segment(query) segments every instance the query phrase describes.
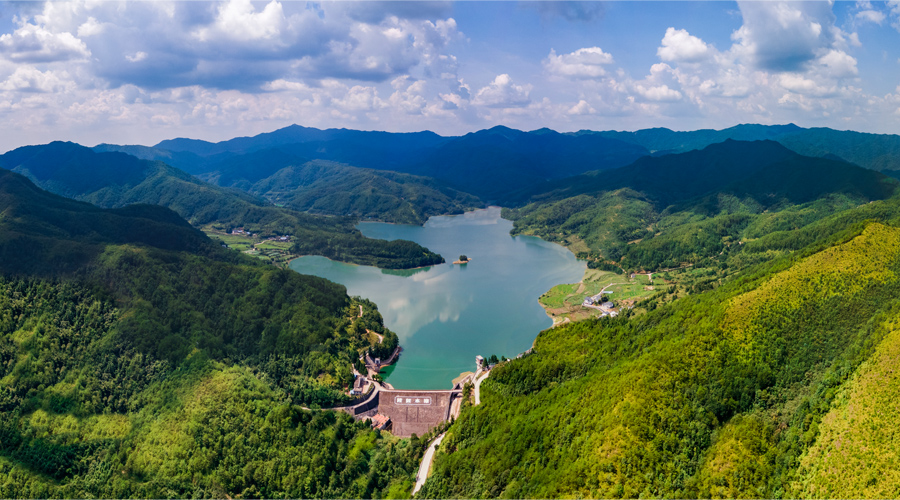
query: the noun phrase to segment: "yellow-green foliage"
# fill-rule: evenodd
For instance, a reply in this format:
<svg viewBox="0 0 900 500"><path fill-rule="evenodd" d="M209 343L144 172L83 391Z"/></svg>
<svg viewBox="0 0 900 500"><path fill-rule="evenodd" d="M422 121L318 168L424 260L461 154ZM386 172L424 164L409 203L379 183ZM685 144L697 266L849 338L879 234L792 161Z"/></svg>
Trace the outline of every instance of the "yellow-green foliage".
<svg viewBox="0 0 900 500"><path fill-rule="evenodd" d="M824 250L811 256L792 266L789 270L776 274L759 287L731 299L721 327L724 333L734 338L736 344L743 347L749 356L759 355L753 341L772 328L772 318L785 318L796 314L812 304L833 297L849 299L874 283L884 283L896 279L896 275L888 266L900 253L900 230L873 223L859 235L847 243Z"/></svg>
<svg viewBox="0 0 900 500"><path fill-rule="evenodd" d="M900 415L900 318L895 318L889 326L890 331L871 358L860 366L857 372L836 396L833 407L821 421L818 439L802 459L799 477L795 485L797 496L817 498L900 498L900 433L897 429Z"/></svg>
<svg viewBox="0 0 900 500"><path fill-rule="evenodd" d="M766 492L764 486L767 478L773 471L777 453L773 445L773 433L769 423L765 422L759 414L737 415L713 435L712 445L707 453L698 476L698 489L705 498L763 498Z"/></svg>
<svg viewBox="0 0 900 500"><path fill-rule="evenodd" d="M639 316L571 323L540 333L531 356L499 366L482 385L482 405L464 411L443 442L447 453L437 459L434 478L424 488L425 497L694 497L764 497L789 495L800 455L816 440L820 418L826 413L839 386L868 355L885 333L880 323L900 311L899 229L873 224L834 247L796 260L783 259L755 276L738 279L715 290L681 299Z"/></svg>

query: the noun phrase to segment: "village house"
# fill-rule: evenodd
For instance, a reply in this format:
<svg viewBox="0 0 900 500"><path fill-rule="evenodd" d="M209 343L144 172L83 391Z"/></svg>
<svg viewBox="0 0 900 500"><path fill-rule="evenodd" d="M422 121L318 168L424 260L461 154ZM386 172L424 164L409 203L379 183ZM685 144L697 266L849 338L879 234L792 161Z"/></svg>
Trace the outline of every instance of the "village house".
<svg viewBox="0 0 900 500"><path fill-rule="evenodd" d="M360 375L355 380L353 386L350 391L350 395L353 396L362 394L367 384L366 378Z"/></svg>

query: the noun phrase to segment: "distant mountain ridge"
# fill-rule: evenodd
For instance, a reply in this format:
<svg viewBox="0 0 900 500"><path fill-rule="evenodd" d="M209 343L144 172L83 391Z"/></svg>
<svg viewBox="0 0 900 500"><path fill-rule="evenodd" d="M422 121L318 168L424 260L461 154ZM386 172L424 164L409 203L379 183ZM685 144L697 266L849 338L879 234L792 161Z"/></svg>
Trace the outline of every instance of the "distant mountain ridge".
<svg viewBox="0 0 900 500"><path fill-rule="evenodd" d="M900 136L891 134L875 134L850 131L842 131L826 128L803 128L793 124L775 125L743 124L721 130L704 130L677 132L663 128L648 129L631 132L606 131L602 132L582 132L586 134L597 134L642 146L656 154L675 153L698 149L729 139L746 141L767 139L776 141L799 154L814 157L833 155L860 166L874 170L900 170Z"/></svg>
<svg viewBox="0 0 900 500"><path fill-rule="evenodd" d="M192 165L177 164L181 168L198 176L213 170L212 163L225 160L229 156L243 155L265 150L274 150L312 160L325 160L362 168L392 171L435 178L460 191L473 194L487 201L500 199L510 190L523 189L535 182L575 175L586 171L623 166L650 153L640 146L596 135L561 134L547 129L525 132L501 126L456 137L442 137L431 132L405 133L367 132L342 129L319 130L295 125L269 133L214 143L189 139L175 139L160 142L151 149L126 146L149 159L176 158L180 161L191 162L189 155L195 155ZM114 146L103 145L107 151Z"/></svg>
<svg viewBox="0 0 900 500"><path fill-rule="evenodd" d="M309 160L325 160L362 168L393 171L431 177L488 202L507 202L514 193L530 189L533 185L594 171L622 167L644 156L654 156L698 150L729 139L742 141L773 140L799 154L813 157L832 156L874 170L900 170L900 136L835 130L824 128L803 128L793 124L781 125L743 124L720 130L706 129L680 132L664 128L645 129L632 132L583 130L577 132L561 133L545 128L528 132L500 126L459 136L441 136L432 132L396 133L342 129L323 130L295 125L250 137L241 137L219 142L179 138L162 141L152 147L101 145L96 148L127 152L143 158L165 161L193 175L203 175L215 170L212 166L235 156L250 154L265 150L275 150Z"/></svg>

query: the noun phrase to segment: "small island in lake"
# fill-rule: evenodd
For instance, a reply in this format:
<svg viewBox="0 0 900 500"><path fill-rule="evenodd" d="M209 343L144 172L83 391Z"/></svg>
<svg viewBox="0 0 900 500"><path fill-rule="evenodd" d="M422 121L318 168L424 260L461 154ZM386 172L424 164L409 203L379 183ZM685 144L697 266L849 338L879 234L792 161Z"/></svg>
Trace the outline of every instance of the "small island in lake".
<svg viewBox="0 0 900 500"><path fill-rule="evenodd" d="M469 258L465 255L460 255L458 260L453 262L453 264L467 264L471 259Z"/></svg>

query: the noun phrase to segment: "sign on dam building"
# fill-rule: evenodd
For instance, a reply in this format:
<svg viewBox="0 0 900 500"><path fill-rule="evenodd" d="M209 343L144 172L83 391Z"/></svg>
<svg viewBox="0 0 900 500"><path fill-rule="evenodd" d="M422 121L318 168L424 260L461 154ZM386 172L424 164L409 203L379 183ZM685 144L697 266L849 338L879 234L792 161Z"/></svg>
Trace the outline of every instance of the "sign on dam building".
<svg viewBox="0 0 900 500"><path fill-rule="evenodd" d="M381 416L390 418L389 431L398 437L409 437L413 434L421 436L442 422L449 420L451 416L458 416L461 403L461 393L460 389L431 391L421 390L401 390L379 389L363 403L337 409L349 413L359 420Z"/></svg>
<svg viewBox="0 0 900 500"><path fill-rule="evenodd" d="M443 421L449 420L454 401L460 399L460 391L445 390L441 391L381 390L379 394L379 401L378 412L391 418L391 431L395 436L408 437L413 434L422 435Z"/></svg>

